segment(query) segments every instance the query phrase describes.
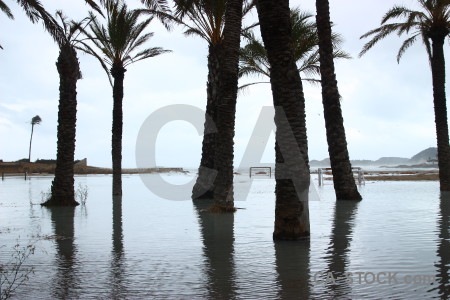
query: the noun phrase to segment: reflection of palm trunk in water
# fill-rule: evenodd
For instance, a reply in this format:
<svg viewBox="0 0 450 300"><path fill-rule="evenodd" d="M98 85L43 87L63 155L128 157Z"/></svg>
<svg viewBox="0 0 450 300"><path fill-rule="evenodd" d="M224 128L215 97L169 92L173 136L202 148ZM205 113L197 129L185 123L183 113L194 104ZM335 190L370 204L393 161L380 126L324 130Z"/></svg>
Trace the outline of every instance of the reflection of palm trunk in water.
<svg viewBox="0 0 450 300"><path fill-rule="evenodd" d="M234 299L236 296L234 253L234 214L215 214L201 211L213 205L213 201L204 200L192 200L197 211L203 244L204 255L206 259L205 273L207 280L208 299Z"/></svg>
<svg viewBox="0 0 450 300"><path fill-rule="evenodd" d="M75 207L53 207L49 209L51 214L51 218L54 230L55 240L57 255L56 265L58 269L54 280L51 281L55 283L53 287L53 297L58 299L77 298L77 294L79 280L75 276L75 257L76 249L74 243L74 221Z"/></svg>
<svg viewBox="0 0 450 300"><path fill-rule="evenodd" d="M126 297L125 289L123 284L124 268L124 252L123 239L122 216L122 196L113 196L112 219L112 242L111 265L111 299L121 299Z"/></svg>
<svg viewBox="0 0 450 300"><path fill-rule="evenodd" d="M275 244L276 270L278 274L277 281L280 289L278 295L278 299L308 299L310 295L310 287L309 280L310 268L309 264L310 256L310 241L309 240L293 241L276 241Z"/></svg>
<svg viewBox="0 0 450 300"><path fill-rule="evenodd" d="M339 298L350 294L351 288L346 279L346 268L349 262L348 259L348 253L350 249L351 238L353 230L355 216L359 203L352 201L337 201L335 205L335 211L332 231L330 243L327 253L326 259L328 262L328 273L323 274L326 278L322 278L330 289L328 291L335 298ZM335 280L335 283L331 280L326 279L333 279L328 275L332 275Z"/></svg>
<svg viewBox="0 0 450 300"><path fill-rule="evenodd" d="M440 219L438 223L439 225L439 243L438 247L437 254L440 259L440 263L436 264L437 270L436 280L439 282L438 289L439 296L443 299L450 299L450 284L449 282L450 278L449 274L450 268L450 192L441 192L440 199Z"/></svg>

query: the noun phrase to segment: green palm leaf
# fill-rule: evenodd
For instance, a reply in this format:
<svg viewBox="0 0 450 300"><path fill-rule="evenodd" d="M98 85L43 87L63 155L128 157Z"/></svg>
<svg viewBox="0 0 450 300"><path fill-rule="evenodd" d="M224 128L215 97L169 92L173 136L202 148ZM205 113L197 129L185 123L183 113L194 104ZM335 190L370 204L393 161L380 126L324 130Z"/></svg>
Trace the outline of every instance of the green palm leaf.
<svg viewBox="0 0 450 300"><path fill-rule="evenodd" d="M403 6L395 6L389 10L381 19L380 27L370 30L359 38L372 38L363 47L359 54L360 58L363 55L380 41L390 35L395 33L399 36L406 35L410 35L403 42L397 54L398 63L406 51L417 41L419 36L426 49L429 59L431 59L430 33L441 30L447 33L447 37L450 30L450 0L417 0L423 10L414 11Z"/></svg>
<svg viewBox="0 0 450 300"><path fill-rule="evenodd" d="M14 19L14 17L11 11L7 5L2 1L4 0L0 0L0 10L7 15L8 18L13 19Z"/></svg>
<svg viewBox="0 0 450 300"><path fill-rule="evenodd" d="M321 81L313 77L320 75L317 27L315 22L311 20L312 14L302 11L299 8L291 9L292 38L294 45L294 58L296 59L298 71L306 77L302 80L314 83ZM240 51L239 77L254 75L262 77L270 77L270 66L268 61L267 54L262 42L258 39L250 32L245 32L244 36L248 42ZM335 58L343 58L347 59L351 58L349 54L341 50L339 46L343 43L342 37L338 34L334 33L332 36L334 55ZM241 86L240 88L247 88L254 83ZM267 83L265 82L257 82L260 83Z"/></svg>

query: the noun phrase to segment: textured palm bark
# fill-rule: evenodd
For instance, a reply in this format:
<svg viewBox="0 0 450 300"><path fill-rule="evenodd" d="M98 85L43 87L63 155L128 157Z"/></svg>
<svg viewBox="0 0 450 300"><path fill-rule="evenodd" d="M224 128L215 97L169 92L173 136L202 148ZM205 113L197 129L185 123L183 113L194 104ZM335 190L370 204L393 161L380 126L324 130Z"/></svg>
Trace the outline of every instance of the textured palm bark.
<svg viewBox="0 0 450 300"><path fill-rule="evenodd" d="M362 198L358 191L353 174L348 152L345 132L336 77L333 59L333 51L331 39L331 31L329 7L329 0L316 0L317 15L316 16L319 41L320 65L323 104L329 156L332 170L334 187L337 200L361 200Z"/></svg>
<svg viewBox="0 0 450 300"><path fill-rule="evenodd" d="M262 37L266 48L271 69L271 83L275 112L275 122L277 130L275 135L276 143L275 147L276 163L275 168L276 186L275 190L276 198L274 232L273 239L292 240L306 238L310 235L308 196L310 180L305 114L305 102L301 79L295 62L291 36L289 1L285 0L276 1L266 0L259 0L257 5Z"/></svg>
<svg viewBox="0 0 450 300"><path fill-rule="evenodd" d="M432 55L431 59L432 77L435 117L437 141L437 149L440 184L440 191L450 191L450 154L449 137L447 115L445 84L445 61L443 47L445 39L448 34L448 30L445 28L431 33L432 45Z"/></svg>
<svg viewBox="0 0 450 300"><path fill-rule="evenodd" d="M56 64L60 79L59 91L60 90L58 113L57 144L57 151L55 175L51 188L51 198L42 205L46 206L75 206L79 204L75 199L74 186L74 159L75 147L76 125L77 101L76 83L80 77L80 73L79 64L75 50L69 45L63 45L60 49L59 57Z"/></svg>
<svg viewBox="0 0 450 300"><path fill-rule="evenodd" d="M215 206L220 208L220 210L228 212L234 211L233 171L234 147L235 123L236 106L238 86L238 77L240 40L242 20L242 16L243 0L229 0L226 7L224 31L223 50L222 64L220 70L220 79L217 109L216 122L217 129L214 164L218 172L215 182L214 197Z"/></svg>
<svg viewBox="0 0 450 300"><path fill-rule="evenodd" d="M213 199L214 187L214 180L216 175L214 162L215 152L216 128L216 114L217 98L220 79L219 80L220 60L222 44L209 44L208 65L207 100L202 148L202 155L197 178L196 183L193 188L192 199Z"/></svg>
<svg viewBox="0 0 450 300"><path fill-rule="evenodd" d="M123 88L124 76L126 69L121 66L113 65L110 71L114 79L113 90L113 109L112 132L112 150L113 182L112 193L114 196L118 196L122 195L122 143L123 121Z"/></svg>

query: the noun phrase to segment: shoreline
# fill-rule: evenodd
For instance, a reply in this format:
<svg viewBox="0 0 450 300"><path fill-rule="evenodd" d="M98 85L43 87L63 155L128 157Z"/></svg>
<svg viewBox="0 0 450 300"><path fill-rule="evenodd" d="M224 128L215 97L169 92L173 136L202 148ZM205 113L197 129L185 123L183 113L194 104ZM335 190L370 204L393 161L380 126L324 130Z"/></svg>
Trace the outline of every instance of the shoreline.
<svg viewBox="0 0 450 300"><path fill-rule="evenodd" d="M397 170L363 171L365 181L439 181L439 170L408 170L404 170ZM0 162L0 173L4 174L7 176L22 174L27 173L27 176L46 175L53 175L55 170L55 164L34 163L22 162ZM186 174L188 171L178 167L159 167L155 168L123 168L121 173L125 175L134 174L168 173L172 172ZM105 175L112 174L112 168L106 168L74 164L74 175ZM331 170L323 173L325 175L324 180L332 180ZM311 176L317 175L317 171L312 171Z"/></svg>
<svg viewBox="0 0 450 300"><path fill-rule="evenodd" d="M54 175L56 165L54 164L33 163L23 162L2 162L0 165L0 173L5 174L22 174L26 173L29 175ZM139 174L162 173L176 172L179 173L190 173L182 168L166 167L158 167L154 168L122 168L122 174ZM74 165L74 175L81 175L112 174L112 168L105 168L90 166L86 166Z"/></svg>

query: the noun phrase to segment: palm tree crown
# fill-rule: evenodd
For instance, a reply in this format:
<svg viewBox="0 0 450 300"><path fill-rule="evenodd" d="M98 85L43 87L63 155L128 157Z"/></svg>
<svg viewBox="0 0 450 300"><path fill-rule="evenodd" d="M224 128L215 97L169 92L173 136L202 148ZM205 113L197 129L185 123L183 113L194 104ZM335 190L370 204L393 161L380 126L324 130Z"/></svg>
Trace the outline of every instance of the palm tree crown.
<svg viewBox="0 0 450 300"><path fill-rule="evenodd" d="M290 13L292 28L292 37L294 45L294 57L297 63L298 71L306 76L301 79L311 82L318 82L319 80L313 77L320 75L319 60L319 54L317 28L316 23L310 19L312 15L297 8L293 8ZM245 35L247 39L247 43L240 51L240 62L239 77L254 75L266 77L270 77L270 67L266 50L261 41L251 33ZM343 40L339 34L334 33L332 37L334 52L333 54L335 58L350 58L349 54L343 51L339 48ZM267 82L256 82L241 86L244 88L250 85Z"/></svg>
<svg viewBox="0 0 450 300"><path fill-rule="evenodd" d="M43 121L42 120L39 115L36 115L36 116L32 118L31 122L32 126L39 124Z"/></svg>
<svg viewBox="0 0 450 300"><path fill-rule="evenodd" d="M409 9L403 6L395 6L388 11L383 17L381 21L381 26L368 32L360 37L363 38L372 37L372 40L365 44L359 56L363 55L381 40L391 34L396 33L399 37L403 34L411 34L402 44L397 55L397 61L399 62L405 51L419 39L421 39L427 50L428 57L431 58L432 52L430 41L435 34L448 36L450 29L450 0L417 0L424 11L417 11ZM398 18L403 18L403 22L393 23L386 23Z"/></svg>
<svg viewBox="0 0 450 300"><path fill-rule="evenodd" d="M107 23L106 27L99 22L91 13L93 20L89 26L91 33L84 31L87 36L101 52L101 56L91 47L87 43L83 42L82 50L98 58L108 75L109 71L106 65L126 68L125 67L135 62L162 54L166 52L170 52L159 47L147 48L136 53L137 49L149 40L153 35L153 33L143 33L146 28L152 20L152 16L143 21L139 21L142 11L136 10L128 10L127 5L121 1L106 0L105 5L107 13Z"/></svg>
<svg viewBox="0 0 450 300"><path fill-rule="evenodd" d="M186 35L198 35L209 43L214 44L220 43L223 38L224 19L227 0L202 0L198 1L186 0L175 0L176 9L175 12L176 17L182 20L188 19L190 21L182 23L188 28L185 32Z"/></svg>

